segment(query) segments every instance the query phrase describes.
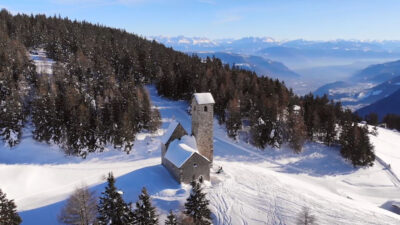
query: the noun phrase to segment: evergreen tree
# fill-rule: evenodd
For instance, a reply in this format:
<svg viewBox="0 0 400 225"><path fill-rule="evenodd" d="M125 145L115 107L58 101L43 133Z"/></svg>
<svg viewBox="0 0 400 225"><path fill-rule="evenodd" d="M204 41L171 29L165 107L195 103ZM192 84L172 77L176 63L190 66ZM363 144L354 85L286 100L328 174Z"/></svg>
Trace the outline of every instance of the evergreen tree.
<svg viewBox="0 0 400 225"><path fill-rule="evenodd" d="M206 194L202 192L202 189L199 182L198 184L195 180L191 182L192 189L190 195L187 200L185 204L185 209L184 213L193 219L193 220L196 225L207 225L211 224L210 219L211 221L211 212L208 207L210 201L206 199Z"/></svg>
<svg viewBox="0 0 400 225"><path fill-rule="evenodd" d="M175 225L179 224L177 222L177 218L175 214L174 215L171 209L168 215L166 220L165 221L165 225Z"/></svg>
<svg viewBox="0 0 400 225"><path fill-rule="evenodd" d="M239 107L238 101L236 98L231 100L230 100L228 104L226 124L226 126L228 134L229 137L234 138L236 139L237 133L241 126L240 105Z"/></svg>
<svg viewBox="0 0 400 225"><path fill-rule="evenodd" d="M158 224L158 220L155 207L152 206L150 197L145 187L143 187L142 192L139 196L139 198L137 202L136 203L136 208L134 211L135 224L140 225L154 225Z"/></svg>
<svg viewBox="0 0 400 225"><path fill-rule="evenodd" d="M104 192L102 192L98 206L98 224L103 225L128 225L133 224L133 215L131 210L127 203L124 202L120 193L115 186L115 180L112 173L109 173L108 180L107 178L108 183L106 188Z"/></svg>
<svg viewBox="0 0 400 225"><path fill-rule="evenodd" d="M379 118L377 114L375 113L371 113L365 116L365 118L366 122L371 125L375 126L378 125L379 121Z"/></svg>
<svg viewBox="0 0 400 225"><path fill-rule="evenodd" d="M383 122L386 123L387 128L394 129L398 129L396 130L400 131L400 115L392 114L388 114L384 117Z"/></svg>
<svg viewBox="0 0 400 225"><path fill-rule="evenodd" d="M306 139L306 131L304 123L302 119L301 118L301 111L292 111L294 112L290 112L289 117L288 125L289 125L288 131L289 135L289 146L297 153L301 152L303 147L303 145Z"/></svg>
<svg viewBox="0 0 400 225"><path fill-rule="evenodd" d="M366 127L360 127L354 123L350 123L343 126L343 130L340 136L341 152L342 156L352 162L353 166L372 166L375 159L375 153L374 155L373 147L370 142L368 135L368 131Z"/></svg>
<svg viewBox="0 0 400 225"><path fill-rule="evenodd" d="M22 220L18 214L16 210L16 206L13 200L9 200L6 198L6 194L2 192L1 188L0 191L0 224L9 225L17 225L21 224Z"/></svg>

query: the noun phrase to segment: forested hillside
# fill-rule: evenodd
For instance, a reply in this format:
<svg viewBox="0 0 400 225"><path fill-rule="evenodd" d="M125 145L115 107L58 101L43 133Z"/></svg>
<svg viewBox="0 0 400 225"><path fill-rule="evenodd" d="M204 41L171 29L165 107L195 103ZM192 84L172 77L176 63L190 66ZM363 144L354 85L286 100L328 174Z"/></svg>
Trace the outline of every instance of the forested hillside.
<svg viewBox="0 0 400 225"><path fill-rule="evenodd" d="M301 151L303 143L308 139L321 141L329 145L343 143L348 143L340 140L340 127L354 127L356 119L349 111L345 112L340 105L329 101L326 97L316 98L311 95L299 98L281 82L265 77L259 77L253 72L225 65L218 58L209 58L203 60L196 56L189 56L125 31L57 17L18 15L13 16L4 9L0 13L0 58L0 88L1 92L0 117L0 135L11 147L19 143L23 128L28 122L32 122L34 138L39 141L55 143L63 147L68 154L77 154L85 156L89 152L103 149L106 144L110 143L129 152L132 147L136 133L144 129L155 130L158 123L158 111L152 110L148 94L142 85L155 82L159 94L174 99L189 100L193 92L211 91L216 101L215 112L219 121L226 124L229 136L235 138L244 118L250 121L253 144L262 148L268 145L279 147L285 142L297 151ZM28 50L44 48L49 57L56 61L51 75L36 74L34 66L27 56ZM357 154L374 154L370 148L365 149L361 148ZM356 128L357 132L347 132L346 135L360 136ZM370 161L362 161L359 165L367 165Z"/></svg>

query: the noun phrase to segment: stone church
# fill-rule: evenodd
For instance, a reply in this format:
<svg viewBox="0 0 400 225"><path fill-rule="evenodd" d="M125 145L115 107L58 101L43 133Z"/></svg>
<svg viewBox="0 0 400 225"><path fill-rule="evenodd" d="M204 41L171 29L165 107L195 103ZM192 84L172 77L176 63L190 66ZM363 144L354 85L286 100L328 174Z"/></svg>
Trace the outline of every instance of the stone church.
<svg viewBox="0 0 400 225"><path fill-rule="evenodd" d="M191 104L192 126L191 135L188 134L181 124L175 121L171 122L166 132L162 138L161 151L162 164L172 175L179 183L190 183L192 180L201 178L205 180L210 180L210 169L213 159L213 107L215 103L211 93L195 93L192 98Z"/></svg>

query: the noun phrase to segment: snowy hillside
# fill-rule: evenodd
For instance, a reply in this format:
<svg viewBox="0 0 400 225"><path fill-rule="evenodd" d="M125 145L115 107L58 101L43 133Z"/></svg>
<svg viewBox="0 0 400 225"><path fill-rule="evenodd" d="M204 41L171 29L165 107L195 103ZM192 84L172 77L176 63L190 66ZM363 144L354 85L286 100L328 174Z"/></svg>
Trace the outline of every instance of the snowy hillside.
<svg viewBox="0 0 400 225"><path fill-rule="evenodd" d="M211 182L207 184L206 190L211 203L214 224L294 224L297 216L303 206L308 206L321 224L400 224L400 215L391 212L391 201L400 201L399 163L400 153L399 133L379 128L379 135L372 138L379 159L372 168L364 169L355 169L340 156L338 149L326 147L316 143L308 143L303 153L297 155L288 149L267 149L260 151L244 143L233 141L227 137L223 128L215 121L214 130L215 166L223 166L223 174L212 173ZM162 129L156 134L140 133L130 155L109 148L105 153L90 154L86 160L73 157L65 157L58 147L34 142L27 131L22 142L14 149L0 147L0 187L10 198L15 200L23 220L23 224L57 224L57 215L69 194L77 187L83 184L88 185L99 194L104 190L105 176L111 170L117 178L116 186L123 190L125 200L135 202L142 186L147 186L163 222L168 209L180 210L191 189L186 185L179 185L160 163L160 150L159 145L161 136L171 121L176 120L182 123L186 130L190 130L191 122L190 117L186 112L187 104L182 101L176 102L167 100L157 95L154 87L148 87L153 103L159 108L163 119Z"/></svg>

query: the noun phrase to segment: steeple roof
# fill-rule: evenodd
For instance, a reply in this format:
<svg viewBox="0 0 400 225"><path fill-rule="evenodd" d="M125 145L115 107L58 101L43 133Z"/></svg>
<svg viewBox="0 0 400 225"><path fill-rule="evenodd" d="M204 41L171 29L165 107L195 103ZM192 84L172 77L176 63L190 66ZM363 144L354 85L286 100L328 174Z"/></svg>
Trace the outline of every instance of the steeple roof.
<svg viewBox="0 0 400 225"><path fill-rule="evenodd" d="M207 92L203 93L195 93L194 95L195 101L196 99L197 104L215 104L214 98L213 97L211 93Z"/></svg>

